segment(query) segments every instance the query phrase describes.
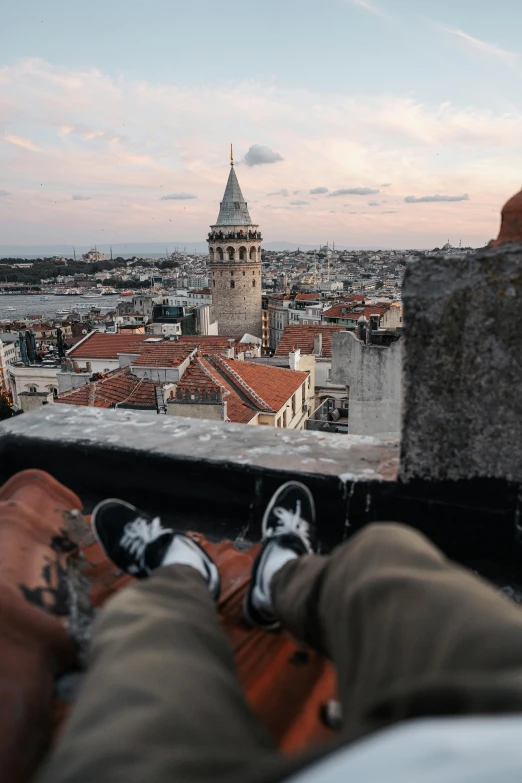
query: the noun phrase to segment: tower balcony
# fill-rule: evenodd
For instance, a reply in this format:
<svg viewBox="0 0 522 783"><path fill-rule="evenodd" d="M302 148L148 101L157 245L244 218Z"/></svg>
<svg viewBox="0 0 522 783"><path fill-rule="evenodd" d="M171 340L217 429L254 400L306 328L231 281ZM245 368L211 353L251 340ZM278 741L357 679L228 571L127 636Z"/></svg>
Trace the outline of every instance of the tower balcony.
<svg viewBox="0 0 522 783"><path fill-rule="evenodd" d="M209 232L207 239L208 242L248 241L262 241L262 236L260 231L243 231L242 230L236 231L230 231L214 230Z"/></svg>

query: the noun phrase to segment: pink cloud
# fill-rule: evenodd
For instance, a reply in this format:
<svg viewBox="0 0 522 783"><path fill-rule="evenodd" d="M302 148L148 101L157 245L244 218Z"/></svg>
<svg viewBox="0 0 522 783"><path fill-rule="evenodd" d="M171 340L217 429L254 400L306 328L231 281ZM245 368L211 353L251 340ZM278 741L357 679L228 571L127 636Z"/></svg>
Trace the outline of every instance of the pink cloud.
<svg viewBox="0 0 522 783"><path fill-rule="evenodd" d="M208 226L216 217L228 171L227 157L231 138L234 142L237 173L254 219L261 223L266 239L316 243L322 236L334 236L339 244L368 244L369 230L375 243L403 246L441 243L439 235L458 232L466 243L482 244L496 233L498 212L506 198L520 186L512 162L522 153L522 114L497 114L447 105L427 106L408 97L386 95L372 98L314 94L303 90L283 90L270 85L244 83L212 90L110 77L96 70L67 73L42 61L26 60L0 69L0 103L4 108L0 129L0 159L3 188L15 194L0 214L0 228L5 242L34 241L86 242L110 239L190 240L204 237ZM309 192L319 184L331 192L365 186L378 191L383 181L394 183L390 213L412 193L470 193L469 203L441 205L437 213L430 204L418 205L413 222L410 211L402 210L389 219L374 211L361 226L344 212L330 212L334 199L312 199L304 210L273 209L264 204L267 192ZM247 167L240 160L254 144L273 149L284 158L275 165ZM160 199L170 193L189 193L198 196L191 201ZM79 210L70 193L85 193L93 197ZM435 153L444 148L444 163Z"/></svg>

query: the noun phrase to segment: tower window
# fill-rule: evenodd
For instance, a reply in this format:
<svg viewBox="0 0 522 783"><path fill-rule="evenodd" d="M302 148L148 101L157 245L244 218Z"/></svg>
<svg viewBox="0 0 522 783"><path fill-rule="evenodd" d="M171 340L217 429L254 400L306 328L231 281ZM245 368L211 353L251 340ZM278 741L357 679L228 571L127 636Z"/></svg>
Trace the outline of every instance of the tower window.
<svg viewBox="0 0 522 783"><path fill-rule="evenodd" d="M233 290L235 287L235 281L233 280L231 280L230 285L230 286Z"/></svg>
<svg viewBox="0 0 522 783"><path fill-rule="evenodd" d="M246 274L246 272L244 271L242 273L244 277Z"/></svg>
<svg viewBox="0 0 522 783"><path fill-rule="evenodd" d="M245 247L241 247L239 250L239 256L240 260L246 260L247 258L247 250Z"/></svg>
<svg viewBox="0 0 522 783"><path fill-rule="evenodd" d="M215 280L213 280L213 287L215 287Z"/></svg>
<svg viewBox="0 0 522 783"><path fill-rule="evenodd" d="M228 247L227 250L227 252L229 260L234 260L235 255L235 251L233 247Z"/></svg>
<svg viewBox="0 0 522 783"><path fill-rule="evenodd" d="M252 282L252 286L254 287L256 286L256 282L254 279Z"/></svg>

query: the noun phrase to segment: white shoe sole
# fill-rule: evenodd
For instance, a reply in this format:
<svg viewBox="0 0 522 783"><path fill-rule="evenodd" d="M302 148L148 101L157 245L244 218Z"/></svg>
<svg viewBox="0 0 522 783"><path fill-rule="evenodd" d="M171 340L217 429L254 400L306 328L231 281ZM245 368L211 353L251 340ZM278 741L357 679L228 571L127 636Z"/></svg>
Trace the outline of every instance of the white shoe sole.
<svg viewBox="0 0 522 783"><path fill-rule="evenodd" d="M261 533L261 538L264 539L267 533L267 524L269 516L272 510L277 503L278 498L284 489L290 486L294 486L298 484L308 497L315 516L315 505L312 494L308 487L300 482L289 481L279 487L277 491L273 496L263 515Z"/></svg>

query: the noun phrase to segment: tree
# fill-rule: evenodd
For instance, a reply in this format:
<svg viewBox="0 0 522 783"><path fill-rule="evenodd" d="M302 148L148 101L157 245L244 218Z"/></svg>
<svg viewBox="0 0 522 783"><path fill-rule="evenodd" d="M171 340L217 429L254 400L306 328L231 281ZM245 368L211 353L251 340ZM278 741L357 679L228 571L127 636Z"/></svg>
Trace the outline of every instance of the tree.
<svg viewBox="0 0 522 783"><path fill-rule="evenodd" d="M13 411L10 405L9 401L7 397L4 393L0 393L0 421L2 421L12 417L13 415Z"/></svg>
<svg viewBox="0 0 522 783"><path fill-rule="evenodd" d="M375 284L375 288L378 289L382 289L384 286L384 284L382 280L377 280Z"/></svg>

